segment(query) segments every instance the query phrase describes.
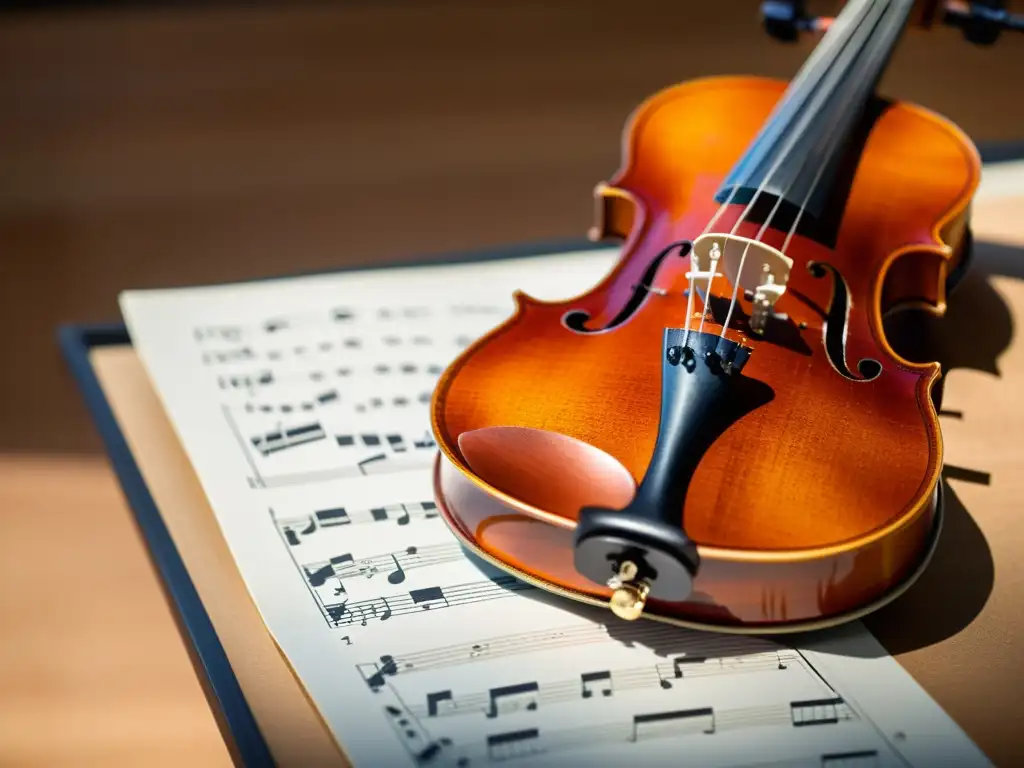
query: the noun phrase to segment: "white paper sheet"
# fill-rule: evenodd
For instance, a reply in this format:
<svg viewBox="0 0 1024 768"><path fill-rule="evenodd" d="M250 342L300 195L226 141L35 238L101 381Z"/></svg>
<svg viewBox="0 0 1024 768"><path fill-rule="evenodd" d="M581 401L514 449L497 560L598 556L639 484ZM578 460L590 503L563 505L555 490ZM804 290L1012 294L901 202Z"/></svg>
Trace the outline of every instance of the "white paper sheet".
<svg viewBox="0 0 1024 768"><path fill-rule="evenodd" d="M467 557L434 509L430 467L436 450L429 429L427 398L439 373L464 345L511 314L516 288L542 300L569 297L589 289L612 266L617 252L603 249L547 257L297 278L241 285L125 293L121 305L131 336L202 483L247 585L268 627L354 766L605 765L799 766L989 766L974 744L857 622L803 646L687 631L645 621L621 622L605 611L562 601Z"/></svg>

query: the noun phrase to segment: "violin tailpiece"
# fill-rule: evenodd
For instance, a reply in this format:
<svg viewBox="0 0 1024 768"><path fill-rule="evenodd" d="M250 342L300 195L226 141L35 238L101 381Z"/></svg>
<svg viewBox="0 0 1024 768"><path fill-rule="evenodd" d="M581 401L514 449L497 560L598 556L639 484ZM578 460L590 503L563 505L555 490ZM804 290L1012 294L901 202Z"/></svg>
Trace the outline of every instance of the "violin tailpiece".
<svg viewBox="0 0 1024 768"><path fill-rule="evenodd" d="M610 606L622 618L637 618L648 595L661 600L679 602L688 599L699 563L696 545L687 535L682 524L682 509L690 482L703 453L725 427L735 409L725 407L725 401L738 392L735 383L752 350L717 334L681 329L666 329L663 342L661 414L658 435L651 461L632 501L620 511L593 507L581 509L574 539L575 565L580 573L595 582L615 589Z"/></svg>

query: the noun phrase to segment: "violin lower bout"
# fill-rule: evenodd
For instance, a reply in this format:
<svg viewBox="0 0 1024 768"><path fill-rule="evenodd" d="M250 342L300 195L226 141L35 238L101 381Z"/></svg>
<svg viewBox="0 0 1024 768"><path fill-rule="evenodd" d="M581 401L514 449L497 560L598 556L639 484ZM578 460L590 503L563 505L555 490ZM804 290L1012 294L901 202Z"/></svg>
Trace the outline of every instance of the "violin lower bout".
<svg viewBox="0 0 1024 768"><path fill-rule="evenodd" d="M839 546L782 553L733 550L697 545L701 563L693 582L693 591L687 601L671 602L648 599L643 615L696 628L761 633L805 631L853 620L872 611L902 593L923 569L938 534L942 498L938 484L931 495L892 529L880 532L856 546ZM584 602L607 606L613 591L582 576L573 566L573 536L576 522L560 517L561 523L540 519L510 497L501 497L483 490L441 454L435 467L434 490L442 517L464 546L487 561L537 587Z"/></svg>

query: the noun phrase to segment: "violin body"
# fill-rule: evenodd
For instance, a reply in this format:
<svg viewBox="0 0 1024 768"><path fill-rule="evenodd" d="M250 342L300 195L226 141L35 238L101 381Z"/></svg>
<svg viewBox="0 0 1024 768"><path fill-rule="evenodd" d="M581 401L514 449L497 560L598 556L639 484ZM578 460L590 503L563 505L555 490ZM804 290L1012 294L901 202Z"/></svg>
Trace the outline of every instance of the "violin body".
<svg viewBox="0 0 1024 768"><path fill-rule="evenodd" d="M883 316L911 308L941 314L945 309L947 280L968 258L968 210L980 177L980 158L968 137L947 120L916 105L875 101L878 114L863 144L832 244L742 219L745 205L716 203L715 191L769 117L788 84L751 77L711 77L671 87L651 97L634 113L624 134L624 163L614 179L597 188L596 239L624 239L620 260L592 291L561 302L541 302L518 292L516 314L469 347L444 373L435 390L431 420L440 451L434 484L441 512L460 540L474 552L530 582L584 602L607 604L616 590L581 574L573 562L580 509L595 506L617 509L628 503L648 471L670 412L664 330L688 327L719 336L732 288L726 280L692 298L692 255L664 254L666 244L697 238L717 214L713 232L731 232L783 249L793 262L785 292L774 307L781 319L764 339L750 330L751 297L741 295L725 337L753 349L742 370L743 396L693 405L694 413L733 407L734 413L693 461L680 517L700 563L685 599L649 598L646 616L727 631L795 631L849 619L888 599L919 572L936 535L943 445L932 392L941 374L938 363L918 364L899 358L884 335Z"/></svg>

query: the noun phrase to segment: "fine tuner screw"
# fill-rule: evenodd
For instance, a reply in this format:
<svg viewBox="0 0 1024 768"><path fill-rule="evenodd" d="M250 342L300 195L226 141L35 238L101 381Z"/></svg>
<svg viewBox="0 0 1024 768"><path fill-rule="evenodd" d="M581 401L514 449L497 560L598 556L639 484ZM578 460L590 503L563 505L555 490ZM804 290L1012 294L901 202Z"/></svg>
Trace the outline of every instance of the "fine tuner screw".
<svg viewBox="0 0 1024 768"><path fill-rule="evenodd" d="M635 581L639 570L635 563L627 560L620 565L617 574L607 581L607 586L614 590L609 602L609 607L615 615L624 620L633 621L641 616L651 587L643 580Z"/></svg>

